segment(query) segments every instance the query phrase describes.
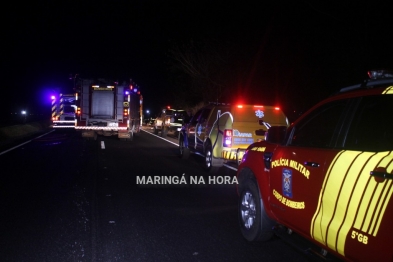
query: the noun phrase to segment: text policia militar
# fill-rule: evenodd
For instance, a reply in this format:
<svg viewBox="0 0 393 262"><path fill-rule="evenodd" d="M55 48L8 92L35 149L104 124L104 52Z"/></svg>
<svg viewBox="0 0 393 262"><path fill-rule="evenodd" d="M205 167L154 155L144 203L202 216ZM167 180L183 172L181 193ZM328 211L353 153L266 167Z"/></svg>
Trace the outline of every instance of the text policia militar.
<svg viewBox="0 0 393 262"><path fill-rule="evenodd" d="M216 184L238 184L237 176L208 176L207 178L202 176L186 176L184 173L180 176L136 176L136 183L140 185L184 185L191 184L195 185Z"/></svg>

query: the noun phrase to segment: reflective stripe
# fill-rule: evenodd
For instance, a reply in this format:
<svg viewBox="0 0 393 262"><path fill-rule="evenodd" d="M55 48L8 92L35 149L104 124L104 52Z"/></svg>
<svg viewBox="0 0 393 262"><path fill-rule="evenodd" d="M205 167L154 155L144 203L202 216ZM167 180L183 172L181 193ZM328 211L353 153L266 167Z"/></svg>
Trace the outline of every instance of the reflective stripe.
<svg viewBox="0 0 393 262"><path fill-rule="evenodd" d="M386 88L382 93L383 94L393 94L393 86L390 86Z"/></svg>
<svg viewBox="0 0 393 262"><path fill-rule="evenodd" d="M92 130L105 130L112 131L123 130L127 130L127 127L108 127L102 126L104 127L94 126L75 126L75 129Z"/></svg>
<svg viewBox="0 0 393 262"><path fill-rule="evenodd" d="M55 123L70 123L74 124L76 122L73 120L56 120L52 122Z"/></svg>
<svg viewBox="0 0 393 262"><path fill-rule="evenodd" d="M323 244L345 256L345 243L347 236L353 228L375 237L377 234L383 217L393 192L393 181L387 178L382 182L377 182L369 173L376 168L386 168L387 173L391 173L393 169L393 151L375 153L373 152L341 151L336 156L329 167L326 174L320 194L317 209L311 222L310 235L317 241Z"/></svg>
<svg viewBox="0 0 393 262"><path fill-rule="evenodd" d="M53 126L53 128L75 128L75 126L70 126L66 125L68 126L64 125L59 125L61 126Z"/></svg>
<svg viewBox="0 0 393 262"><path fill-rule="evenodd" d="M59 109L59 115L62 115L64 112L64 101L63 94L60 94L60 97L59 102L60 100Z"/></svg>
<svg viewBox="0 0 393 262"><path fill-rule="evenodd" d="M57 112L55 111L57 111L56 100L57 99L53 99L52 102L52 119L55 117Z"/></svg>

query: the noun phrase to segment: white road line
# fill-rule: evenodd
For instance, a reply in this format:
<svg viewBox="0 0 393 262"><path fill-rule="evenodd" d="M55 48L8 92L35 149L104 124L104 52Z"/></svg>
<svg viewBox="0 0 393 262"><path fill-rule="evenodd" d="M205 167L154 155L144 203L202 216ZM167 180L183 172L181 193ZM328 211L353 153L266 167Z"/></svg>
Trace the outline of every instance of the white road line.
<svg viewBox="0 0 393 262"><path fill-rule="evenodd" d="M149 132L142 129L141 130L147 133L163 140L172 144L176 146L180 146L178 144L166 139L162 137Z"/></svg>
<svg viewBox="0 0 393 262"><path fill-rule="evenodd" d="M2 152L0 152L0 155L2 155L17 148L26 144L30 142L34 139L36 139L44 136L50 133L55 131L56 130L51 130L51 131L39 136L34 138L31 140L25 142L9 149Z"/></svg>
<svg viewBox="0 0 393 262"><path fill-rule="evenodd" d="M238 169L229 165L225 164L224 165L224 166L235 171L239 170Z"/></svg>
<svg viewBox="0 0 393 262"><path fill-rule="evenodd" d="M101 141L101 149L105 149L105 145L104 141Z"/></svg>
<svg viewBox="0 0 393 262"><path fill-rule="evenodd" d="M149 132L145 130L141 129L143 131L149 134L159 138L165 141L175 145L175 146L179 146L178 144L168 140L164 138ZM239 170L238 169L229 165L225 164L224 165L225 167L231 169L235 171ZM197 154L202 156L204 155L201 154Z"/></svg>

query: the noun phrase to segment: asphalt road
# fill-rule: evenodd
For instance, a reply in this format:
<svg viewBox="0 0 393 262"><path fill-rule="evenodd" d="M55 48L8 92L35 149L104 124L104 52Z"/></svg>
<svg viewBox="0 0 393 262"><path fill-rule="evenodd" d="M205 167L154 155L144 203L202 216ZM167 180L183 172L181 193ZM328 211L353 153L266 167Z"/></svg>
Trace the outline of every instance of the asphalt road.
<svg viewBox="0 0 393 262"><path fill-rule="evenodd" d="M237 222L237 197L235 184L217 184L217 177L233 179L237 171L226 167L221 168L214 183L203 169L203 158L194 155L187 160L179 159L176 139L170 138L165 140L143 130L130 141L121 141L114 137L100 137L96 140L84 140L73 130L65 131L57 130L53 132L0 155L1 170L0 181L0 255L1 261L308 261L306 257L278 238L268 242L250 243L242 238ZM147 183L159 177L161 183ZM172 182L185 181L181 184L168 184L168 179Z"/></svg>

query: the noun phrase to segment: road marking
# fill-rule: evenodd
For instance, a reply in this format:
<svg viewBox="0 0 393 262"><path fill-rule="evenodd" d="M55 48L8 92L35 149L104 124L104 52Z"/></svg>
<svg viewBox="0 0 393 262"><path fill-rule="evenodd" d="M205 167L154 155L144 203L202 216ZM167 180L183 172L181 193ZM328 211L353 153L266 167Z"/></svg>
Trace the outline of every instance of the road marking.
<svg viewBox="0 0 393 262"><path fill-rule="evenodd" d="M2 152L0 152L0 155L2 155L17 148L26 144L30 142L35 139L40 138L46 135L55 131L56 130L51 130L51 131L39 136L34 138L31 140L25 142L9 149Z"/></svg>
<svg viewBox="0 0 393 262"><path fill-rule="evenodd" d="M225 164L224 165L224 166L235 171L239 170L238 169L229 165Z"/></svg>
<svg viewBox="0 0 393 262"><path fill-rule="evenodd" d="M105 146L104 141L101 141L101 149L105 149Z"/></svg>
<svg viewBox="0 0 393 262"><path fill-rule="evenodd" d="M141 129L143 131L147 133L163 140L172 144L176 146L180 146L178 144L164 138L149 132L145 130ZM224 165L224 166L232 170L237 171L238 169L229 165L225 164ZM204 157L204 155L199 153L193 153L199 155Z"/></svg>
<svg viewBox="0 0 393 262"><path fill-rule="evenodd" d="M141 131L143 131L149 134L161 139L170 143L176 146L180 146L178 144L166 139L162 137L149 132L145 130L141 129Z"/></svg>

